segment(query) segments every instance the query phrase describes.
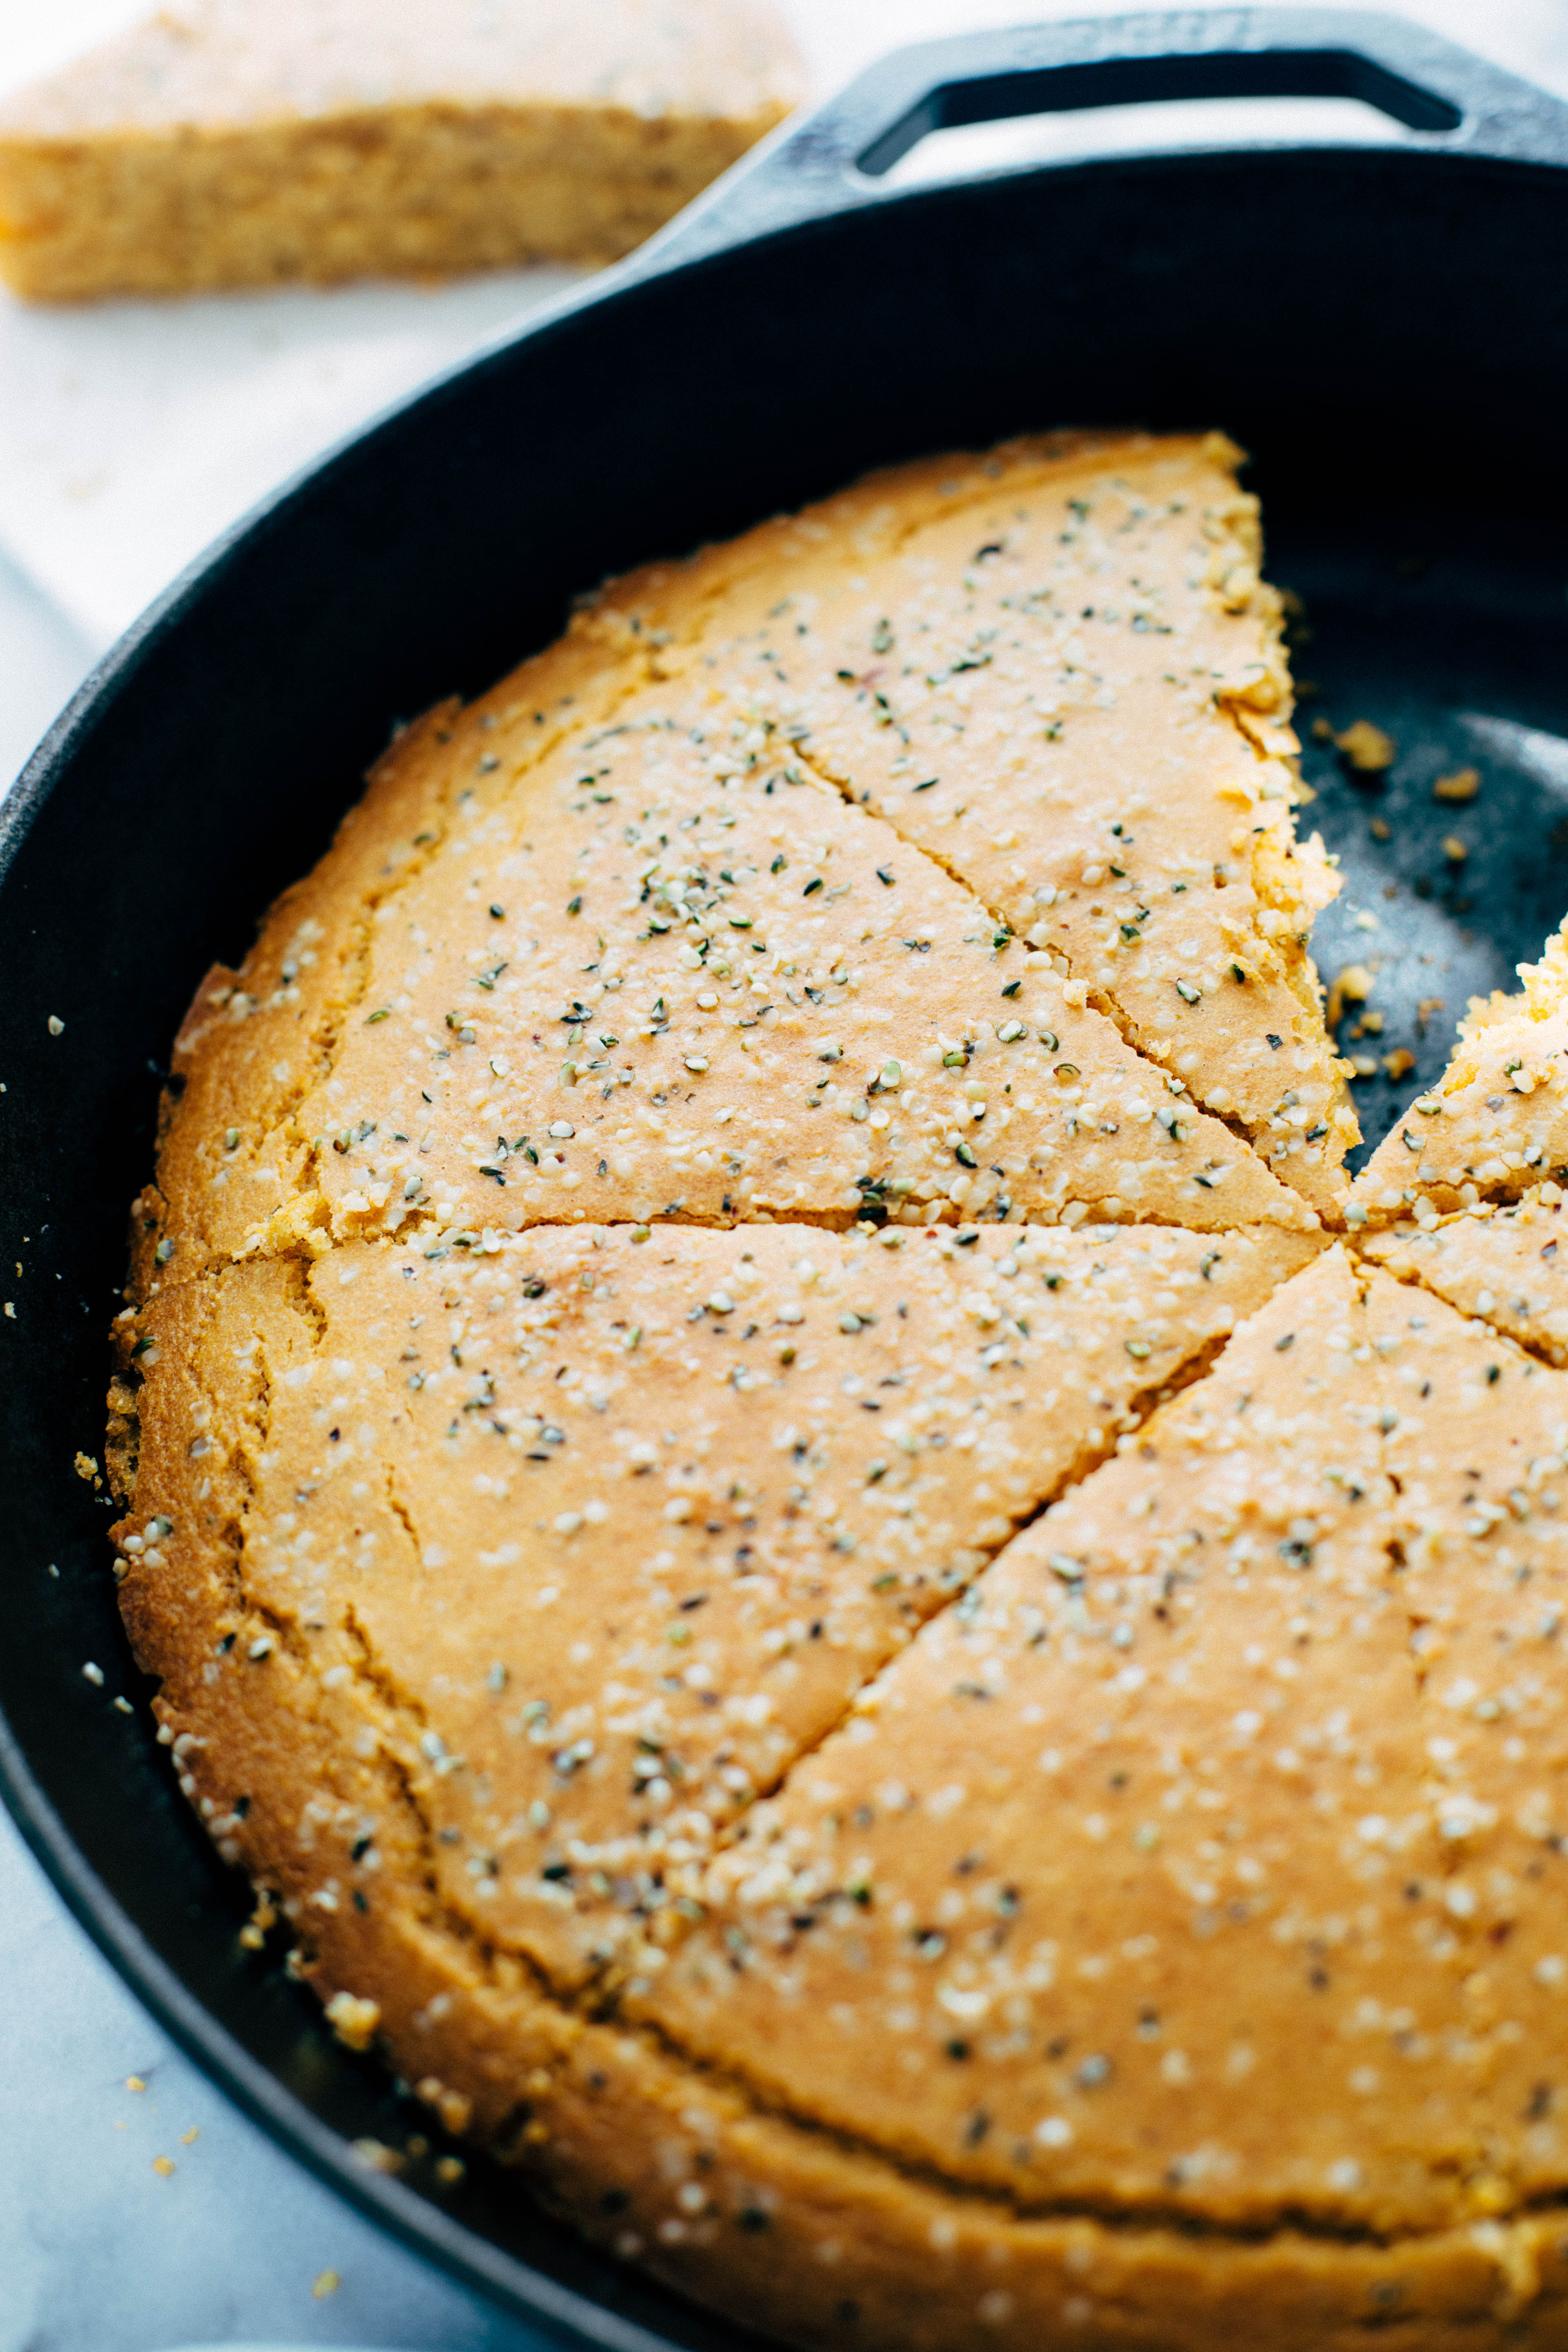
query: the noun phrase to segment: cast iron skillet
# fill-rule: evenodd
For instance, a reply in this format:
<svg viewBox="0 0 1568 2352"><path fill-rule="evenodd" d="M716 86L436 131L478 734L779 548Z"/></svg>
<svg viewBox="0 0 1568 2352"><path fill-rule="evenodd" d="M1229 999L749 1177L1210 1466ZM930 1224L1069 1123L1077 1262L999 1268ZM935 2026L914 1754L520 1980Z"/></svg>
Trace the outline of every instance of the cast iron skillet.
<svg viewBox="0 0 1568 2352"><path fill-rule="evenodd" d="M309 867L395 722L455 688L476 690L558 631L570 596L608 572L739 528L897 457L1063 422L1224 425L1251 446L1270 525L1270 571L1306 600L1296 667L1320 688L1303 714L1384 725L1400 755L1381 783L1352 782L1331 745L1309 747L1325 834L1343 856L1347 901L1319 927L1321 961L1376 963L1384 1031L1354 1050L1415 1053L1417 1072L1360 1087L1370 1132L1443 1060L1466 994L1501 982L1568 907L1568 108L1406 24L1349 13L1230 10L1049 26L906 49L766 144L641 254L363 434L224 541L110 654L58 723L0 813L1 1214L0 1489L4 1496L0 1778L24 1832L80 1920L174 2037L296 2155L409 2242L566 2340L634 2352L734 2345L736 2333L591 2255L485 2166L443 2194L426 2159L392 2178L354 2157L355 2137L398 2147L427 2122L323 2032L310 1998L236 1941L247 1895L217 1864L174 1790L115 1614L103 1501L72 1474L73 1454L100 1450L106 1326L122 1274L125 1203L149 1171L159 1061L208 961L240 959L269 895ZM1357 95L1394 119L1373 146L1256 145L1057 164L896 191L879 175L927 129L1026 113L1177 96ZM1435 803L1433 777L1468 765L1485 774L1479 800Z"/></svg>

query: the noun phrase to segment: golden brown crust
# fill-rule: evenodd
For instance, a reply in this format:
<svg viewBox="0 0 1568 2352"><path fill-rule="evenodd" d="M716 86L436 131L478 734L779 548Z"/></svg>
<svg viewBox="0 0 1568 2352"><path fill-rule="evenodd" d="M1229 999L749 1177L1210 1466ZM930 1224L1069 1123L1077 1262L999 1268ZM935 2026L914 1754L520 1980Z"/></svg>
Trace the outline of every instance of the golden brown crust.
<svg viewBox="0 0 1568 2352"><path fill-rule="evenodd" d="M631 249L716 176L799 100L803 76L789 30L763 0L720 7L706 0L546 0L542 6L423 5L405 0L184 0L8 100L0 113L0 274L21 293L49 299L381 275L437 275L543 258L601 262Z"/></svg>
<svg viewBox="0 0 1568 2352"><path fill-rule="evenodd" d="M473 711L445 709L399 740L319 872L279 905L242 971L207 982L182 1037L156 1187L144 1193L111 1404L125 1611L184 1785L223 1852L271 1895L342 2039L383 2053L447 2126L516 2165L599 2241L743 2321L800 2344L1206 2347L1224 2327L1308 2352L1397 2324L1421 2348L1568 2341L1555 2045L1568 1980L1561 1674L1568 1379L1552 1357L1542 1191L1506 1214L1328 1247L1300 1193L1331 1185L1337 1149L1264 1160L1126 1042L1141 1017L1121 968L1090 984L1014 939L933 839L860 805L856 744L819 773L742 673L710 665L711 613L861 519L868 566L889 498L911 537L943 527L941 467L698 562L663 606L657 580L614 592ZM1161 457L1083 438L977 463L964 531L1003 479L1017 505ZM1307 1086L1334 1079L1306 963L1289 944L1235 990L1291 995ZM1201 992L1193 1035L1215 1055L1238 1043ZM1226 461L1187 443L1164 453L1189 484ZM1256 914L1284 829L1247 852Z"/></svg>

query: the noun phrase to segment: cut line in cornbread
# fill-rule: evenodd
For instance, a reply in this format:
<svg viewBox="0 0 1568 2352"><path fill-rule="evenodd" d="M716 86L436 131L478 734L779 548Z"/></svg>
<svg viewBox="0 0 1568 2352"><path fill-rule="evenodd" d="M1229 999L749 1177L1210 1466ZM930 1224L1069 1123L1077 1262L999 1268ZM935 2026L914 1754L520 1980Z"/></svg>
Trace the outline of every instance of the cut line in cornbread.
<svg viewBox="0 0 1568 2352"><path fill-rule="evenodd" d="M1237 448L1214 434L1201 437L1057 436L900 467L678 566L658 565L607 588L595 614L606 635L654 640L661 667L701 678L778 730L797 754L965 881L996 916L1082 983L1139 1047L1187 1082L1197 1099L1244 1130L1275 1171L1324 1210L1343 1192L1341 1161L1359 1133L1306 947L1312 915L1339 887L1319 839L1296 840L1292 812L1302 800L1278 593L1261 582L1258 500L1237 487Z"/></svg>
<svg viewBox="0 0 1568 2352"><path fill-rule="evenodd" d="M1561 1722L1554 1643L1568 1580L1563 1530L1509 1502L1551 1496L1568 1432L1568 1379L1336 1249L1283 1286L1234 1339L1211 1376L1157 1412L1127 1448L1045 1515L863 1692L851 1719L798 1768L703 1877L704 1917L628 1996L627 2012L758 2103L968 2193L1080 2217L1090 2276L1104 2227L1160 2221L1260 2235L1291 2221L1325 2237L1375 2230L1397 2263L1426 2235L1554 2193L1563 2161L1528 2120L1563 1996L1562 1795L1544 1769ZM1484 2074L1468 2053L1471 2035L1487 2036Z"/></svg>
<svg viewBox="0 0 1568 2352"><path fill-rule="evenodd" d="M1459 1213L1436 1222L1365 1234L1356 1244L1361 1257L1383 1265L1402 1280L1420 1283L1467 1314L1481 1318L1525 1349L1558 1368L1568 1368L1568 1225L1563 1219L1562 1189L1548 1181L1513 1206Z"/></svg>
<svg viewBox="0 0 1568 2352"><path fill-rule="evenodd" d="M0 104L0 276L20 293L48 300L381 276L435 277L545 258L596 264L626 252L682 206L799 100L803 77L790 32L763 0L174 0L174 5Z"/></svg>
<svg viewBox="0 0 1568 2352"><path fill-rule="evenodd" d="M1485 1202L1506 1202L1543 1182L1568 1179L1568 940L1561 929L1547 940L1540 962L1517 966L1522 991L1471 1000L1448 1066L1436 1086L1418 1095L1373 1154L1349 1192L1346 1214L1352 1225L1378 1227L1403 1220L1423 1222Z"/></svg>
<svg viewBox="0 0 1568 2352"><path fill-rule="evenodd" d="M1194 1108L1182 1081L1135 1053L1109 1020L936 864L804 767L765 724L743 724L683 680L637 688L539 757L523 672L481 708L405 736L317 877L281 902L243 971L212 975L176 1044L173 1066L184 1083L163 1143L160 1193L144 1203L141 1244L178 1276L221 1256L322 1250L334 1239L398 1234L440 1249L540 1223L662 1219L722 1223L762 1218L1166 1222L1205 1232L1260 1222L1310 1229L1312 1212L1224 1124ZM385 843L395 822L408 831L361 872L359 843Z"/></svg>
<svg viewBox="0 0 1568 2352"><path fill-rule="evenodd" d="M1105 1453L1320 1245L1272 1229L1205 1237L1164 1228L841 1235L785 1224L735 1232L546 1227L449 1260L353 1242L308 1270L273 1259L168 1287L119 1329L124 1364L155 1379L139 1401L127 1378L118 1443L175 1524L154 1569L134 1552L123 1594L142 1653L177 1687L183 1668L166 1631L179 1587L218 1565L237 1513L246 1521L246 1600L229 1606L222 1671L256 1689L251 1643L268 1626L309 1663L340 1740L368 1733L393 1757L434 1831L440 1896L477 1934L505 1938L565 1987L660 1943L727 1824L831 1727L866 1681L1045 1500ZM611 1901L605 1882L654 1884L658 1902Z"/></svg>

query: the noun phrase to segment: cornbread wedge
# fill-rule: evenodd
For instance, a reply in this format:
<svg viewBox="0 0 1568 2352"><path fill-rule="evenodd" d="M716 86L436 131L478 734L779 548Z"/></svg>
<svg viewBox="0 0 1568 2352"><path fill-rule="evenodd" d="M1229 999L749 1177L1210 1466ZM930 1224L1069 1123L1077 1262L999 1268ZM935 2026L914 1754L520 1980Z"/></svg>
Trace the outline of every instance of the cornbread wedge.
<svg viewBox="0 0 1568 2352"><path fill-rule="evenodd" d="M1540 963L1518 966L1522 991L1471 1000L1452 1057L1437 1086L1416 1097L1408 1112L1379 1146L1348 1193L1347 1213L1353 1224L1378 1227L1403 1219L1422 1219L1489 1202L1510 1202L1543 1181L1568 1177L1568 942L1562 929L1547 940Z"/></svg>
<svg viewBox="0 0 1568 2352"><path fill-rule="evenodd" d="M605 632L657 639L660 666L710 679L789 740L795 754L964 880L994 914L1080 982L1140 1049L1187 1081L1196 1099L1241 1128L1276 1172L1323 1209L1343 1190L1339 1168L1359 1129L1323 1019L1306 940L1313 914L1339 887L1318 839L1296 840L1292 812L1302 799L1277 592L1261 582L1258 500L1237 489L1236 446L1216 435L1201 437L1059 436L1013 443L982 458L948 457L871 477L842 496L675 567L659 565L610 587L598 608Z"/></svg>
<svg viewBox="0 0 1568 2352"><path fill-rule="evenodd" d="M798 101L803 77L790 34L766 0L179 0L0 106L0 277L25 296L53 300L378 276L438 276L543 258L597 263L626 252L688 202Z"/></svg>
<svg viewBox="0 0 1568 2352"><path fill-rule="evenodd" d="M1402 1280L1425 1286L1468 1315L1480 1317L1532 1353L1559 1368L1568 1367L1568 1238L1560 1188L1548 1182L1510 1208L1461 1213L1421 1227L1368 1233L1357 1244L1361 1257L1383 1265Z"/></svg>
<svg viewBox="0 0 1568 2352"><path fill-rule="evenodd" d="M735 1234L621 1227L545 1228L468 1255L347 1244L308 1269L273 1258L162 1290L121 1333L139 1479L179 1532L131 1558L123 1596L142 1652L173 1684L179 1678L178 1593L209 1578L223 1599L222 1667L264 1719L273 1639L308 1663L342 1742L371 1738L403 1775L434 1832L440 1898L478 1934L500 1937L567 1987L661 1942L725 1826L822 1737L924 1617L948 1605L1021 1520L1104 1453L1318 1246L1269 1229L1208 1238L1166 1229L841 1236L783 1224ZM237 1514L246 1524L244 1585L226 1574L224 1551Z"/></svg>

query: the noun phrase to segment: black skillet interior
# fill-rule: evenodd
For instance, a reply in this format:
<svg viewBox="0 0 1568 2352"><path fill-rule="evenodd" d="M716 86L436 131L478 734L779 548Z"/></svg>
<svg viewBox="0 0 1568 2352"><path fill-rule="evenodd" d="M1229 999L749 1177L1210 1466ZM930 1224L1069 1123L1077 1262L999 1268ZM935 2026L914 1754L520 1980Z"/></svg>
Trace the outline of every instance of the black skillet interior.
<svg viewBox="0 0 1568 2352"><path fill-rule="evenodd" d="M1568 110L1394 19L1279 10L1114 20L962 39L898 55L746 164L626 269L359 438L224 546L111 656L47 743L0 818L0 997L9 1018L0 1125L1 1290L0 1468L5 1507L0 1777L27 1835L83 1921L169 2027L279 2138L424 2250L572 2339L624 2347L734 2343L734 2333L595 2258L481 2164L444 2190L425 2158L392 2176L353 2157L350 2139L397 2149L427 2123L331 2040L272 1957L240 1950L245 1893L216 1863L174 1790L117 1622L103 1538L110 1510L70 1466L100 1445L104 1325L118 1301L125 1203L150 1168L157 1068L205 963L241 956L268 895L310 864L394 722L451 689L476 689L558 629L569 595L613 569L727 531L899 457L1066 420L1224 425L1251 446L1270 525L1270 572L1302 597L1296 669L1315 687L1303 720L1373 721L1398 745L1384 776L1357 782L1332 744L1309 740L1307 765L1347 887L1318 933L1324 967L1373 966L1381 1033L1345 1042L1376 1066L1357 1087L1371 1134L1443 1060L1466 995L1502 982L1568 907L1568 479L1561 418L1568 337ZM923 128L1065 105L1261 90L1362 94L1403 121L1384 146L1143 154L891 194L854 159L883 166ZM1434 801L1434 779L1470 766L1483 778L1473 802ZM1418 1066L1394 1084L1380 1058L1404 1048Z"/></svg>

